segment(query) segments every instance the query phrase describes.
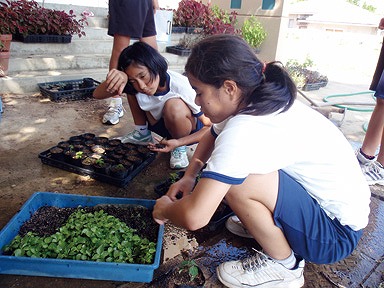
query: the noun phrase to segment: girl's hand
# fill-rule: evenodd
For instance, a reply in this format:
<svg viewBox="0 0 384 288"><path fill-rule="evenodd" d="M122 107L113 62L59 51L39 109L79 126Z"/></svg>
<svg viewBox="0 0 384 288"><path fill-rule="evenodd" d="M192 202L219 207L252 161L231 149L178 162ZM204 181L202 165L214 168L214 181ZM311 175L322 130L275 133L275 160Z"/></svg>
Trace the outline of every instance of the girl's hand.
<svg viewBox="0 0 384 288"><path fill-rule="evenodd" d="M167 196L165 195L160 198L156 200L156 202L154 206L153 212L152 214L155 221L156 222L161 225L165 224L168 220L169 219L164 218L162 213L172 202L172 200Z"/></svg>
<svg viewBox="0 0 384 288"><path fill-rule="evenodd" d="M122 71L116 69L112 69L108 72L106 80L107 86L107 92L112 93L116 93L119 95L121 95L127 83L128 79L127 75Z"/></svg>
<svg viewBox="0 0 384 288"><path fill-rule="evenodd" d="M196 182L195 178L184 176L181 179L171 185L166 195L173 201L175 201L182 196L187 195L191 193L194 187Z"/></svg>
<svg viewBox="0 0 384 288"><path fill-rule="evenodd" d="M163 152L163 153L172 151L173 150L179 146L178 144L179 144L177 139L172 139L168 140L164 139L160 140L158 137L154 137L155 139L158 143L154 144L153 143L149 143L147 147L152 151L157 152Z"/></svg>

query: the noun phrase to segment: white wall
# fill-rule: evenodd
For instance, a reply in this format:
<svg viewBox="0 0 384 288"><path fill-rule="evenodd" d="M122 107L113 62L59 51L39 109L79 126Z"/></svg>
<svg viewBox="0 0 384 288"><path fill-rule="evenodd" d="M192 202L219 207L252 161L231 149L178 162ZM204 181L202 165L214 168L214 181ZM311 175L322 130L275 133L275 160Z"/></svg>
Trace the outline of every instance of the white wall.
<svg viewBox="0 0 384 288"><path fill-rule="evenodd" d="M76 0L37 0L37 2L42 3L47 3L64 4L68 4L85 6L94 7L104 7L102 8L108 7L108 0L84 0L80 1ZM161 8L172 9L176 9L180 0L158 0L159 4Z"/></svg>

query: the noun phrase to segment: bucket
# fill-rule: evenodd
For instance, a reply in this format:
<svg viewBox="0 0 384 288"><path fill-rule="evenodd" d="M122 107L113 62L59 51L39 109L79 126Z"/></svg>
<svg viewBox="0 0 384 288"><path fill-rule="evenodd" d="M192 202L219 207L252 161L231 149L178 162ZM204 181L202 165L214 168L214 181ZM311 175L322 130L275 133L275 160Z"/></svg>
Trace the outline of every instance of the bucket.
<svg viewBox="0 0 384 288"><path fill-rule="evenodd" d="M156 32L157 32L156 40L160 42L170 42L171 40L172 25L173 17L173 11L171 10L156 10L155 17Z"/></svg>

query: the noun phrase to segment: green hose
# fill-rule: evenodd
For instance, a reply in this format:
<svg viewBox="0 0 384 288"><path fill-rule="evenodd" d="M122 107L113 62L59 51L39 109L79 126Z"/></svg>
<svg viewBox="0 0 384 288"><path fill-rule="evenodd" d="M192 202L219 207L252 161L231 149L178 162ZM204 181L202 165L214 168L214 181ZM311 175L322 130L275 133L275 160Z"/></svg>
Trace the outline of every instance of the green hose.
<svg viewBox="0 0 384 288"><path fill-rule="evenodd" d="M323 99L324 102L329 102L329 99L333 98L344 97L348 97L365 94L371 94L372 98L375 99L374 95L374 91L365 91L361 92L352 93L344 94L338 94L326 96ZM362 108L352 107L344 105L338 104L336 104L332 106L334 106L340 108L342 108L353 111L368 112L372 112L374 108Z"/></svg>

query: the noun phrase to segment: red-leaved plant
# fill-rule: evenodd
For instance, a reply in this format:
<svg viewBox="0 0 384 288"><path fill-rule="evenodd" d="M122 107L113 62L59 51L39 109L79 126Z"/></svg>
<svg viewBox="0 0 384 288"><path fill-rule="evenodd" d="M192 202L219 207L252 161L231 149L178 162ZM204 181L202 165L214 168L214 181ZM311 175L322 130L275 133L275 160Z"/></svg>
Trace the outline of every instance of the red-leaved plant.
<svg viewBox="0 0 384 288"><path fill-rule="evenodd" d="M9 31L13 34L32 35L77 35L80 37L85 36L84 26L89 24L88 23L85 16L81 16L79 20L71 9L69 13L52 9L48 9L41 6L34 0L29 1L25 0L17 0L15 1L5 0L5 3L1 3L1 11L7 12L8 26ZM0 24L2 22L1 16ZM0 25L1 28L4 25Z"/></svg>

